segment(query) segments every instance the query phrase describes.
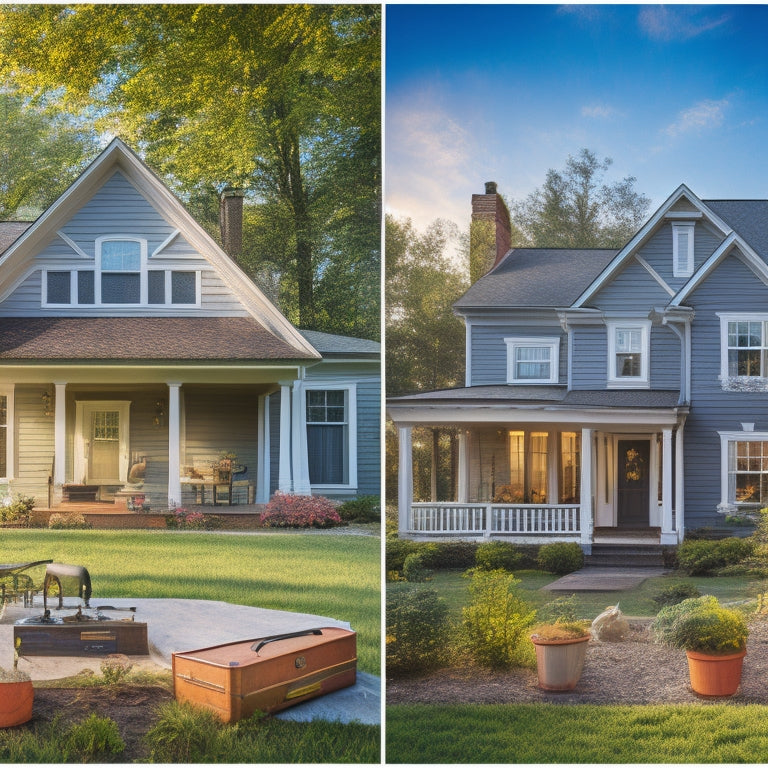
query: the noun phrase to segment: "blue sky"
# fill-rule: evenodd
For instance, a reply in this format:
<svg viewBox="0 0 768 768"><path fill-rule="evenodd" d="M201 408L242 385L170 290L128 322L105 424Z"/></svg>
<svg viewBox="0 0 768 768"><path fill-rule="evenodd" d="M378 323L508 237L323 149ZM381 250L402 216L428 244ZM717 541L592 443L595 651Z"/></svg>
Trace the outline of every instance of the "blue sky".
<svg viewBox="0 0 768 768"><path fill-rule="evenodd" d="M471 194L484 192L484 181L495 180L506 197L520 200L543 183L548 168L563 169L568 156L586 147L614 161L606 179L612 181L635 175L636 189L652 199L651 213L683 182L702 198L768 198L768 6L692 5L392 5L386 6L386 211L412 219L421 230L439 216L468 227Z"/></svg>

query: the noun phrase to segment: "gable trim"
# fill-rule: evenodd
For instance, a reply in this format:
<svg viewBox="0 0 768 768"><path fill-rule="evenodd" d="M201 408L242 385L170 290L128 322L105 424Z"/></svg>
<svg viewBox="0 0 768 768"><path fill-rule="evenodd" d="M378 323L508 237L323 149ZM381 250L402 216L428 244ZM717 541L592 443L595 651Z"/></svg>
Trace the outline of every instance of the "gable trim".
<svg viewBox="0 0 768 768"><path fill-rule="evenodd" d="M79 256L84 259L92 259L77 245L78 244L62 231L60 230L56 233L61 240L62 240Z"/></svg>
<svg viewBox="0 0 768 768"><path fill-rule="evenodd" d="M643 257L635 253L634 257L636 261L642 265L669 296L673 297L675 296L675 292L663 279L659 274Z"/></svg>
<svg viewBox="0 0 768 768"><path fill-rule="evenodd" d="M685 184L681 184L637 233L619 252L610 263L572 305L574 307L581 307L595 296L614 276L635 251L666 217L670 210L681 198L685 197L695 206L725 235L732 233L732 229L707 207Z"/></svg>
<svg viewBox="0 0 768 768"><path fill-rule="evenodd" d="M180 234L180 229L175 229L154 251L150 254L150 258L155 257L168 247Z"/></svg>
<svg viewBox="0 0 768 768"><path fill-rule="evenodd" d="M740 236L732 232L680 290L670 303L669 307L677 307L688 297L731 252L734 248L738 249L737 257L748 267L749 267L764 284L768 285L768 266Z"/></svg>

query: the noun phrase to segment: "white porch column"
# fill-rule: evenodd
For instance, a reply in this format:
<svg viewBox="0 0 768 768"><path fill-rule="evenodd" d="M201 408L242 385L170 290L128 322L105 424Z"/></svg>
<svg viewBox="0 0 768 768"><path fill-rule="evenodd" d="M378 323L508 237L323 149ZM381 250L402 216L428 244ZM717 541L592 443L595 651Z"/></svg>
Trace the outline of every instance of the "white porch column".
<svg viewBox="0 0 768 768"><path fill-rule="evenodd" d="M258 407L257 416L258 420L257 435L257 462L255 503L264 504L269 501L270 471L270 443L269 420L269 395L258 397Z"/></svg>
<svg viewBox="0 0 768 768"><path fill-rule="evenodd" d="M469 468L468 455L468 436L465 430L460 430L458 434L458 464L457 471L458 475L457 480L457 503L468 503L468 472Z"/></svg>
<svg viewBox="0 0 768 768"><path fill-rule="evenodd" d="M292 461L293 487L294 493L304 495L311 495L308 465L305 396L305 389L301 380L295 380L293 388L292 441Z"/></svg>
<svg viewBox="0 0 768 768"><path fill-rule="evenodd" d="M685 521L684 513L685 509L684 478L684 449L683 424L678 427L675 437L675 505L676 516L675 518L676 526L675 524L678 544L684 539Z"/></svg>
<svg viewBox="0 0 768 768"><path fill-rule="evenodd" d="M673 529L672 514L672 490L673 486L672 465L672 430L666 427L662 432L662 519L660 544L665 545L672 545L677 544L677 535Z"/></svg>
<svg viewBox="0 0 768 768"><path fill-rule="evenodd" d="M398 444L399 450L398 487L398 530L400 534L406 533L410 526L410 516L413 499L412 439L412 427L399 427L398 432L399 439Z"/></svg>
<svg viewBox="0 0 768 768"><path fill-rule="evenodd" d="M180 382L168 382L169 393L168 412L168 505L170 509L177 505L181 505L181 478L180 459L181 433Z"/></svg>
<svg viewBox="0 0 768 768"><path fill-rule="evenodd" d="M279 459L278 489L284 493L290 493L292 489L291 462L291 385L280 381L281 388L280 411L280 436Z"/></svg>
<svg viewBox="0 0 768 768"><path fill-rule="evenodd" d="M580 489L581 525L581 545L587 554L591 553L592 539L594 521L592 500L593 494L593 485L592 481L593 475L593 430L588 428L582 428L581 435L581 466Z"/></svg>
<svg viewBox="0 0 768 768"><path fill-rule="evenodd" d="M54 488L60 490L62 485L66 482L66 387L66 382L55 382L54 441Z"/></svg>

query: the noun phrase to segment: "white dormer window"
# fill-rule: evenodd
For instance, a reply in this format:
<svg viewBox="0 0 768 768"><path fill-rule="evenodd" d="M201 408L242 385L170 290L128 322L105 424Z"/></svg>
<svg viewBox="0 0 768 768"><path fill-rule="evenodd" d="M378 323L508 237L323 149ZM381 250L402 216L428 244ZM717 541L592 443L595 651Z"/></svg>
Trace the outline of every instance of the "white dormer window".
<svg viewBox="0 0 768 768"><path fill-rule="evenodd" d="M615 321L608 323L608 368L607 383L610 388L643 388L649 386L649 355L650 321Z"/></svg>
<svg viewBox="0 0 768 768"><path fill-rule="evenodd" d="M559 355L560 339L556 337L515 337L503 339L507 346L507 383L516 384L557 384L559 380Z"/></svg>
<svg viewBox="0 0 768 768"><path fill-rule="evenodd" d="M139 304L146 303L146 298L142 299L142 265L146 260L146 241L122 239L98 239L97 244L97 268L100 268L100 278L97 282L97 303L106 304Z"/></svg>
<svg viewBox="0 0 768 768"><path fill-rule="evenodd" d="M694 223L676 224L672 224L673 240L673 277L687 278L693 276L694 266Z"/></svg>

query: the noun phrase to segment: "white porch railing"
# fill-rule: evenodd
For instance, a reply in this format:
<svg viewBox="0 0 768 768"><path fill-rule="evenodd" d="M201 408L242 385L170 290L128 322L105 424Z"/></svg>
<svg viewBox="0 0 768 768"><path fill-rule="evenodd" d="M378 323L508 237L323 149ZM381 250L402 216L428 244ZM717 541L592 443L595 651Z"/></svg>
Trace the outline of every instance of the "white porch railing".
<svg viewBox="0 0 768 768"><path fill-rule="evenodd" d="M547 505L435 502L412 503L410 532L455 535L489 536L493 534L513 534L543 536L556 536L561 535L576 538L581 535L581 507L577 504Z"/></svg>

